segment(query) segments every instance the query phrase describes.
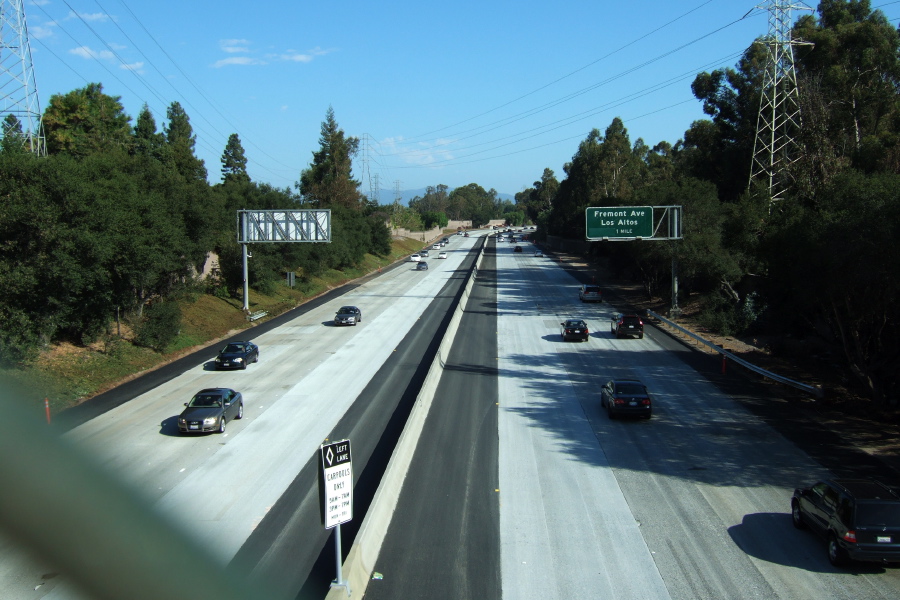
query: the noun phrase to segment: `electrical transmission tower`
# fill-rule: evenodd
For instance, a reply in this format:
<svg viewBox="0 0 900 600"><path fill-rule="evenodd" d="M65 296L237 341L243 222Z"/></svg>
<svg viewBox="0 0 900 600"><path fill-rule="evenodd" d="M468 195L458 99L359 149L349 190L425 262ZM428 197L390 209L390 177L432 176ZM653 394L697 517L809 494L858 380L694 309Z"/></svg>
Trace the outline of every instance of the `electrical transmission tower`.
<svg viewBox="0 0 900 600"><path fill-rule="evenodd" d="M771 202L782 200L790 185L789 166L799 158L802 148L798 139L801 126L800 101L794 65L793 47L811 44L792 39L791 10L813 10L802 2L793 2L789 0L768 0L765 5L756 7L769 11L769 33L761 43L767 48L767 54L749 184L751 193L767 192Z"/></svg>
<svg viewBox="0 0 900 600"><path fill-rule="evenodd" d="M46 156L46 146L41 123L41 115L23 4L24 0L0 0L0 103L3 139L11 135L21 135L23 143L27 149L41 156ZM11 114L15 121L7 120Z"/></svg>

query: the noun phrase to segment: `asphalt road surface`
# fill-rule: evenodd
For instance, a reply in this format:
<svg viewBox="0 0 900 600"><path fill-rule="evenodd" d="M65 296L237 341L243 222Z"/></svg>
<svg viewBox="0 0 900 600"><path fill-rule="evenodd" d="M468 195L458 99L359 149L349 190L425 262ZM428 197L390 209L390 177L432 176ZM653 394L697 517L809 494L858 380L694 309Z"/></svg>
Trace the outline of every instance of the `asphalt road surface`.
<svg viewBox="0 0 900 600"><path fill-rule="evenodd" d="M732 379L720 382L698 363L695 354L649 326L643 339L615 339L608 324L614 309L608 303L585 305L577 300L578 281L552 261L501 243L496 253L496 331L478 322L490 319L489 311L470 310L465 314L452 356L477 376L460 381L454 368L442 379L440 393L418 447L397 511L375 569L384 578L370 582L367 598L501 598L505 600L569 598L785 598L900 598L900 568L864 564L840 571L828 563L822 541L791 526L788 503L793 489L830 472L769 423L773 410L748 411L747 401L765 402L765 387ZM655 411L652 420L610 420L599 406L599 386L615 377L640 378L654 395ZM569 317L586 318L592 332L588 343L562 342L558 324ZM828 455L845 475L859 458L860 467L872 467L856 452ZM492 349L496 339L496 382L484 349ZM484 453L492 433L497 437L497 459ZM492 503L484 496L496 472L497 487ZM487 407L496 402L496 422Z"/></svg>

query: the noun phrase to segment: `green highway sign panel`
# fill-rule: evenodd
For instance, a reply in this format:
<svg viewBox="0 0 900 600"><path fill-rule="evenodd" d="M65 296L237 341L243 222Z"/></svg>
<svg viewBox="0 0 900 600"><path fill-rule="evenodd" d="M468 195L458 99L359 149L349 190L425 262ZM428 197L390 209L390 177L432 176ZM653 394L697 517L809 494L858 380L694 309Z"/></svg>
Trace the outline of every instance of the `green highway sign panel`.
<svg viewBox="0 0 900 600"><path fill-rule="evenodd" d="M653 238L653 206L633 206L631 207L590 207L586 209L586 239L595 240L623 238Z"/></svg>

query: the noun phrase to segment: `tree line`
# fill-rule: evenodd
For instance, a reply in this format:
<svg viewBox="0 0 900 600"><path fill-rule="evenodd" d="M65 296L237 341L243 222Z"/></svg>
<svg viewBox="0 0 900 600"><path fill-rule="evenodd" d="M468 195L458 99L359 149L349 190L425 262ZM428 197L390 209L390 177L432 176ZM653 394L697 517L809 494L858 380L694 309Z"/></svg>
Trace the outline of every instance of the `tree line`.
<svg viewBox="0 0 900 600"><path fill-rule="evenodd" d="M247 173L247 159L237 134L230 135L222 156L221 183L208 184L206 164L194 154L196 139L187 114L177 101L169 105L161 132L146 104L132 125L118 98L103 93L102 85L94 82L81 89L51 97L42 117L48 155L42 158L29 151L29 141L13 114L3 119L3 137L0 146L0 362L19 363L33 359L40 350L57 341L89 343L103 336L117 315L133 320L138 342L162 351L177 333L180 316L176 301L187 289L196 292L196 275L212 252L218 254L221 273L203 283L206 292L226 296L237 296L243 285L239 246L236 241L235 216L237 209L331 208L333 240L330 244L262 244L254 246L254 257L249 266L249 285L269 293L288 270L298 272L301 282L326 270L357 266L366 254L388 255L391 246L384 213L360 194L350 166L359 140L344 135L330 107L322 124L319 149L293 189L281 189L252 181Z"/></svg>
<svg viewBox="0 0 900 600"><path fill-rule="evenodd" d="M608 259L617 271L640 279L649 296L672 300L669 281L673 256L678 262L681 295L696 294L703 298L703 323L720 333L778 333L781 347L818 355L829 364L840 365L879 403L895 405L900 395L900 323L894 303L900 296L900 93L900 36L881 11L872 10L869 0L822 0L815 14L803 15L793 26L793 37L811 43L794 49L803 125L794 133L802 150L789 168L790 192L780 203L748 185L766 61L765 39L758 40L744 52L736 67L697 74L691 88L708 118L695 121L675 145L662 141L651 148L641 139L631 141L624 123L616 117L604 131L594 129L580 144L560 179L548 168L532 186L516 195L516 203L538 227L538 234L585 239L585 207L631 205L683 205L684 239L678 242L592 243L592 252Z"/></svg>

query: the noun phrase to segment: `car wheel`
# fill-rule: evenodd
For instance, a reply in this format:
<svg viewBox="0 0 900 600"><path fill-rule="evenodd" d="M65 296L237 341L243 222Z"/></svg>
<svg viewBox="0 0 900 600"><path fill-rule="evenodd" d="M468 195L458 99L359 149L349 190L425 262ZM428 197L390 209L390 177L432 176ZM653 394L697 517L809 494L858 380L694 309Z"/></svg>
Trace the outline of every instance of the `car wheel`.
<svg viewBox="0 0 900 600"><path fill-rule="evenodd" d="M242 419L243 417L244 409L242 401L239 405L237 414L234 419Z"/></svg>
<svg viewBox="0 0 900 600"><path fill-rule="evenodd" d="M242 370L246 370L248 362L249 361L245 360L241 362L241 368Z"/></svg>
<svg viewBox="0 0 900 600"><path fill-rule="evenodd" d="M226 429L226 420L224 416L224 414L220 420L220 422L218 431L220 434L224 434Z"/></svg>
<svg viewBox="0 0 900 600"><path fill-rule="evenodd" d="M639 339L643 339L644 335L643 333L640 333L638 336Z"/></svg>
<svg viewBox="0 0 900 600"><path fill-rule="evenodd" d="M652 412L647 414L644 417L645 420L650 420L652 416Z"/></svg>
<svg viewBox="0 0 900 600"><path fill-rule="evenodd" d="M607 410L608 418L613 421L616 417L614 412L611 406L607 404Z"/></svg>
<svg viewBox="0 0 900 600"><path fill-rule="evenodd" d="M846 565L848 561L846 553L840 546L833 532L829 537L828 542L828 556L830 563L834 566L840 567Z"/></svg>
<svg viewBox="0 0 900 600"><path fill-rule="evenodd" d="M794 501L792 504L792 521L795 528L800 529L805 529L806 525L803 519L801 510L798 502Z"/></svg>

